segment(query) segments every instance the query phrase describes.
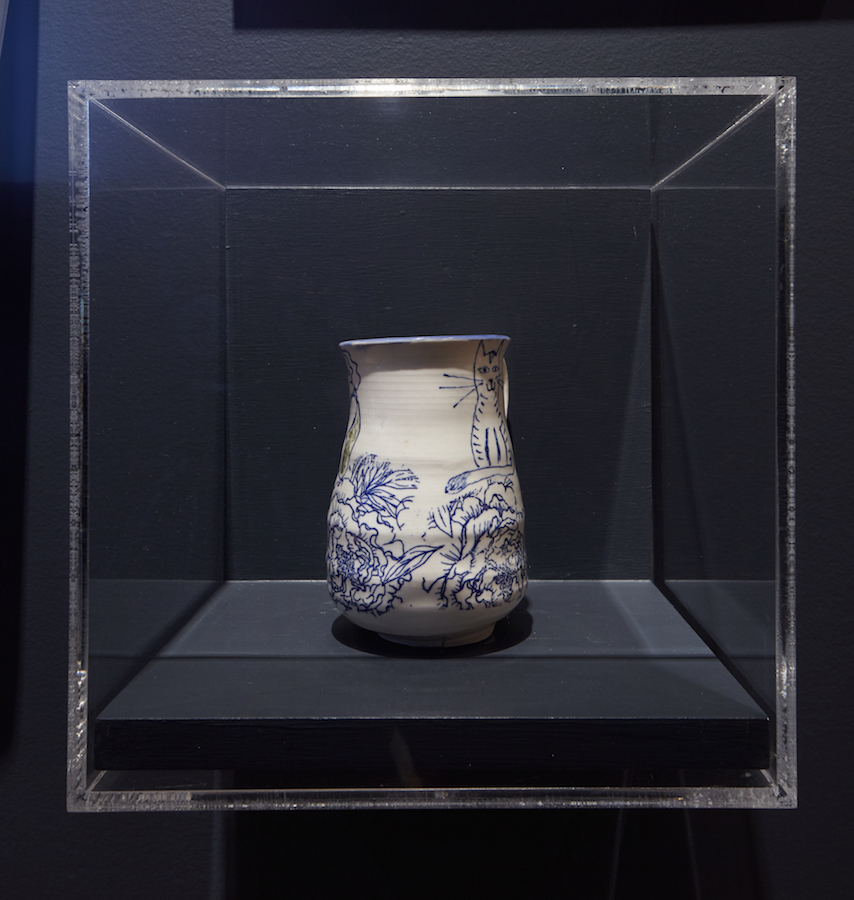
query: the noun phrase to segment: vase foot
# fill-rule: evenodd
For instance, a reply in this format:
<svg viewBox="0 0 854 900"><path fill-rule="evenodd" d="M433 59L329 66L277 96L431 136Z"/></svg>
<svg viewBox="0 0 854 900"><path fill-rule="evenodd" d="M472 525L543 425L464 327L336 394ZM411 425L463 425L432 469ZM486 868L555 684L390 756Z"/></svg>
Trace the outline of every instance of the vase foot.
<svg viewBox="0 0 854 900"><path fill-rule="evenodd" d="M423 639L379 633L379 636L391 642L412 647L458 647L483 641L491 636L495 626L495 622L485 627L471 632L446 638L423 638Z"/></svg>

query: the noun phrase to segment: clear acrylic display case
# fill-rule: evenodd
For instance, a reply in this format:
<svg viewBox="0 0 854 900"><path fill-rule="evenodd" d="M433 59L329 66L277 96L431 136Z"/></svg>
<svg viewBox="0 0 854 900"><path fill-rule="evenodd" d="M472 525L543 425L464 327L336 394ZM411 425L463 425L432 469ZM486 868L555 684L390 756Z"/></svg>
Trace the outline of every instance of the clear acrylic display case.
<svg viewBox="0 0 854 900"><path fill-rule="evenodd" d="M793 361L794 79L768 78L663 79L82 82L70 83L72 384L71 577L68 804L74 810L415 807L698 806L781 807L795 806ZM346 373L336 343L365 336L484 332L510 334L511 426L525 503L531 585L526 599L482 645L439 651L392 646L339 618L324 587L325 515L347 419Z"/></svg>

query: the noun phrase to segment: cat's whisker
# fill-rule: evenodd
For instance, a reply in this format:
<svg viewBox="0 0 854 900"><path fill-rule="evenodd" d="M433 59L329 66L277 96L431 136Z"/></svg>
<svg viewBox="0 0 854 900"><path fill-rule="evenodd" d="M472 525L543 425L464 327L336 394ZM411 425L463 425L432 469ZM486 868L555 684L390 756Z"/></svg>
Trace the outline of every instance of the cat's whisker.
<svg viewBox="0 0 854 900"><path fill-rule="evenodd" d="M471 388L467 394L463 396L460 400L455 403L453 408L455 408L474 392L475 388Z"/></svg>

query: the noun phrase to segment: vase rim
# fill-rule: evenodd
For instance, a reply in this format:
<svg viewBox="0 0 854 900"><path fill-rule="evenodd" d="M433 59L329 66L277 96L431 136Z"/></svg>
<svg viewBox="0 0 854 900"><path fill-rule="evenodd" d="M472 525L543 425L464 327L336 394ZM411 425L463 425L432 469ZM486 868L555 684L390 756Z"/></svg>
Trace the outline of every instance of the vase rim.
<svg viewBox="0 0 854 900"><path fill-rule="evenodd" d="M349 340L339 343L339 347L343 349L363 346L385 344L420 343L439 343L460 342L480 340L500 340L509 341L510 339L507 335L499 334L467 334L463 335L438 335L371 338Z"/></svg>

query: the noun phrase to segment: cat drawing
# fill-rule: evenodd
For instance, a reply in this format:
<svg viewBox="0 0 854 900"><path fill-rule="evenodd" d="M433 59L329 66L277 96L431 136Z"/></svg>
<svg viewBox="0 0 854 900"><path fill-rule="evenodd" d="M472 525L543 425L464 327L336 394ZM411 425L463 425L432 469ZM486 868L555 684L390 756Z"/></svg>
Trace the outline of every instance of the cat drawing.
<svg viewBox="0 0 854 900"><path fill-rule="evenodd" d="M470 442L475 468L458 474L448 480L445 493L456 493L477 482L488 478L512 475L514 470L511 444L503 410L503 395L505 372L500 360L504 342L502 341L497 350L487 350L481 340L476 351L473 369L473 390L476 395Z"/></svg>

